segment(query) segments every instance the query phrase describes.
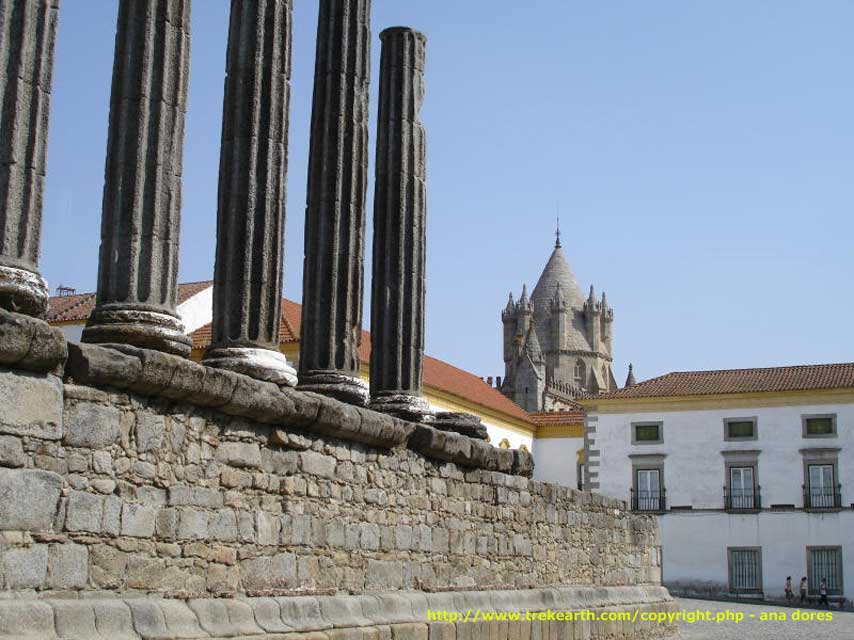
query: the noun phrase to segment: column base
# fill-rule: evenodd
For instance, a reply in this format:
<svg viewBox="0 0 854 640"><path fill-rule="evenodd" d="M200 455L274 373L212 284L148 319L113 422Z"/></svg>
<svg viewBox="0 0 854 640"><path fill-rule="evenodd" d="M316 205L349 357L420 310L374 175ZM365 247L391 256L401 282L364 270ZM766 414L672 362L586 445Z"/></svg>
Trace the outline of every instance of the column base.
<svg viewBox="0 0 854 640"><path fill-rule="evenodd" d="M38 318L44 318L47 311L49 292L47 283L43 277L37 273L16 267L0 266L0 306L10 311Z"/></svg>
<svg viewBox="0 0 854 640"><path fill-rule="evenodd" d="M369 397L369 388L367 383L360 378L348 375L335 371L306 371L298 374L299 381L297 387L300 390L314 392L351 404L363 407L367 405Z"/></svg>
<svg viewBox="0 0 854 640"><path fill-rule="evenodd" d="M224 369L243 374L259 380L271 382L281 386L292 387L297 384L297 377L296 370L289 364L285 355L278 351L264 348L240 347L216 347L207 349L202 364L207 366Z"/></svg>
<svg viewBox="0 0 854 640"><path fill-rule="evenodd" d="M82 334L82 341L87 343L104 344L126 344L141 348L155 350L183 357L189 356L192 346L191 338L185 334L183 325L179 318L168 313L130 308L117 308L96 308L92 313Z"/></svg>
<svg viewBox="0 0 854 640"><path fill-rule="evenodd" d="M407 421L425 424L432 423L435 419L435 414L423 397L399 393L381 393L372 398L368 406L369 409L394 416Z"/></svg>
<svg viewBox="0 0 854 640"><path fill-rule="evenodd" d="M434 427L440 430L456 432L476 439L489 440L487 429L482 423L479 417L472 414L457 412L438 412L435 417Z"/></svg>

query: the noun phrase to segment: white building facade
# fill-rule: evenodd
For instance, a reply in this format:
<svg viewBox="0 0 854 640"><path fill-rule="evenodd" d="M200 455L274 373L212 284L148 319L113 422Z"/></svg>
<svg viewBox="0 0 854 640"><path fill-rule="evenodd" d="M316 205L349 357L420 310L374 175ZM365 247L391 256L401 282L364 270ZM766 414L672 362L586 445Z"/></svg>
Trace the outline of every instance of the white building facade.
<svg viewBox="0 0 854 640"><path fill-rule="evenodd" d="M672 373L586 402L585 444L588 460L586 488L629 501L628 508L659 514L662 537L664 583L676 593L695 594L783 597L786 578L790 576L797 599L801 577L808 578L808 597L816 599L823 580L831 598L854 598L854 365L819 365L808 367Z"/></svg>

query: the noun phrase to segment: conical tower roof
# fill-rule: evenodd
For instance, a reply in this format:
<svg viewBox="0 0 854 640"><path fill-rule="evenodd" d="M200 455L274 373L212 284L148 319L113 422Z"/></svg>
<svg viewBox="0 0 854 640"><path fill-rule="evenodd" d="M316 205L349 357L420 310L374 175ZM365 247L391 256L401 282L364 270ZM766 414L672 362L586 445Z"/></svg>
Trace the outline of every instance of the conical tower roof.
<svg viewBox="0 0 854 640"><path fill-rule="evenodd" d="M557 242L551 255L531 295L531 301L536 309L547 309L554 298L559 282L561 286L561 292L568 306L578 309L583 307L585 298L574 275L571 270L559 242Z"/></svg>
<svg viewBox="0 0 854 640"><path fill-rule="evenodd" d="M637 384L635 378L633 371L633 364L629 363L628 374L624 387L628 388Z"/></svg>

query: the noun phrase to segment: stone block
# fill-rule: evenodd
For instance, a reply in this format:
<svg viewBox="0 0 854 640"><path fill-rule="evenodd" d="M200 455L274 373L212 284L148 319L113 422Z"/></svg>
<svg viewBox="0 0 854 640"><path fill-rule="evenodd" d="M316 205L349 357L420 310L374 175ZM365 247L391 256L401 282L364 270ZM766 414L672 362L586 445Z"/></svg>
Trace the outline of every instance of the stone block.
<svg viewBox="0 0 854 640"><path fill-rule="evenodd" d="M360 546L366 550L375 550L379 549L380 543L380 529L378 525L370 523L364 523L360 525Z"/></svg>
<svg viewBox="0 0 854 640"><path fill-rule="evenodd" d="M236 567L231 567L218 564L210 564L207 569L206 580L207 590L215 596L226 595L232 595L238 592L240 579L239 572Z"/></svg>
<svg viewBox="0 0 854 640"><path fill-rule="evenodd" d="M272 556L267 556L240 561L241 581L245 589L251 593L261 593L279 589L293 588L296 584L297 573L296 558L294 554L288 553L283 553Z"/></svg>
<svg viewBox="0 0 854 640"><path fill-rule="evenodd" d="M283 451L266 448L261 452L262 458L262 467L267 472L282 476L285 475L291 475L297 472L299 459L296 451Z"/></svg>
<svg viewBox="0 0 854 640"><path fill-rule="evenodd" d="M429 623L428 637L432 640L457 640L456 627L453 623L440 622Z"/></svg>
<svg viewBox="0 0 854 640"><path fill-rule="evenodd" d="M265 597L249 598L248 603L252 608L257 624L267 633L287 633L293 631L292 627L284 623L281 616L281 609L278 602L275 598Z"/></svg>
<svg viewBox="0 0 854 640"><path fill-rule="evenodd" d="M48 566L48 545L34 545L30 547L12 549L2 554L2 564L7 588L13 590L44 588L46 581Z"/></svg>
<svg viewBox="0 0 854 640"><path fill-rule="evenodd" d="M91 547L90 552L90 576L93 586L102 589L118 589L124 584L129 556L113 547L104 544Z"/></svg>
<svg viewBox="0 0 854 640"><path fill-rule="evenodd" d="M67 600L56 600L51 603L54 611L56 631L58 636L64 640L100 640L101 636L98 631L94 609L90 602Z"/></svg>
<svg viewBox="0 0 854 640"><path fill-rule="evenodd" d="M104 498L94 494L78 491L72 491L69 495L68 500L65 527L67 531L101 533L104 515Z"/></svg>
<svg viewBox="0 0 854 640"><path fill-rule="evenodd" d="M258 444L253 443L233 442L225 442L218 447L216 457L218 462L241 468L254 468L258 469L262 468L262 461L261 452Z"/></svg>
<svg viewBox="0 0 854 640"><path fill-rule="evenodd" d="M188 604L196 615L200 625L210 636L218 638L241 637L248 636L263 635L264 631L256 624L252 608L246 603L234 600L191 600Z"/></svg>
<svg viewBox="0 0 854 640"><path fill-rule="evenodd" d="M127 599L126 602L131 612L134 627L139 635L143 638L165 640L173 638L166 624L165 616L157 601L140 598Z"/></svg>
<svg viewBox="0 0 854 640"><path fill-rule="evenodd" d="M155 521L155 529L157 536L167 540L173 540L177 539L180 514L178 508L168 508L160 510L157 514Z"/></svg>
<svg viewBox="0 0 854 640"><path fill-rule="evenodd" d="M198 620L194 612L183 602L178 600L164 599L159 602L160 608L163 614L165 622L170 634L170 638L181 639L202 638L206 635L199 626Z"/></svg>
<svg viewBox="0 0 854 640"><path fill-rule="evenodd" d="M209 514L207 512L191 508L182 508L180 512L177 535L178 539L182 540L195 539L207 539L207 533Z"/></svg>
<svg viewBox="0 0 854 640"><path fill-rule="evenodd" d="M413 534L412 527L408 525L400 525L395 528L395 545L397 549L404 550L410 550L413 546Z"/></svg>
<svg viewBox="0 0 854 640"><path fill-rule="evenodd" d="M369 559L367 568L366 579L366 589L374 591L382 591L400 589L404 588L406 579L405 576L405 571L408 564L406 561L397 561L377 560Z"/></svg>
<svg viewBox="0 0 854 640"><path fill-rule="evenodd" d="M255 513L256 523L256 542L260 545L278 545L279 541L279 533L280 521L278 517L274 515L260 511Z"/></svg>
<svg viewBox="0 0 854 640"><path fill-rule="evenodd" d="M158 591L161 587L165 574L166 565L164 560L141 554L133 554L128 557L127 570L127 585L129 589L144 591Z"/></svg>
<svg viewBox="0 0 854 640"><path fill-rule="evenodd" d="M157 451L162 445L165 428L165 421L163 416L147 413L142 413L137 415L136 426L136 445L139 452Z"/></svg>
<svg viewBox="0 0 854 640"><path fill-rule="evenodd" d="M419 623L408 623L406 624L399 624L391 626L393 640L428 640L428 628L427 624Z"/></svg>
<svg viewBox="0 0 854 640"><path fill-rule="evenodd" d="M335 520L330 522L325 523L325 536L326 544L331 547L345 547L345 526L343 522Z"/></svg>
<svg viewBox="0 0 854 640"><path fill-rule="evenodd" d="M323 619L336 628L361 627L369 626L373 621L364 616L359 598L350 596L333 596L319 599Z"/></svg>
<svg viewBox="0 0 854 640"><path fill-rule="evenodd" d="M118 536L121 529L121 516L123 503L121 499L116 496L106 496L103 500L103 515L101 523L101 532L110 535Z"/></svg>
<svg viewBox="0 0 854 640"><path fill-rule="evenodd" d="M65 425L65 434L64 441L66 445L76 447L84 447L94 449L104 449L118 442L120 434L121 411L115 406L81 402L67 408L64 415Z"/></svg>
<svg viewBox="0 0 854 640"><path fill-rule="evenodd" d="M330 456L323 455L312 451L305 451L300 453L300 463L302 471L308 474L330 479L334 478L335 472L336 460Z"/></svg>
<svg viewBox="0 0 854 640"><path fill-rule="evenodd" d="M43 320L0 308L0 364L18 369L25 369L40 372L51 371L67 359L66 341L61 329L50 326Z"/></svg>
<svg viewBox="0 0 854 640"><path fill-rule="evenodd" d="M55 376L0 370L0 433L38 438L46 440L60 440L63 434L63 394L61 380Z"/></svg>
<svg viewBox="0 0 854 640"><path fill-rule="evenodd" d="M143 538L149 538L153 536L155 531L155 521L157 510L153 507L139 504L125 503L122 508L121 523L121 533L123 536Z"/></svg>
<svg viewBox="0 0 854 640"><path fill-rule="evenodd" d="M331 628L332 624L323 617L319 598L311 596L295 596L297 597L275 598L280 606L282 619L285 624L300 632L317 631Z"/></svg>
<svg viewBox="0 0 854 640"><path fill-rule="evenodd" d="M18 438L11 436L0 436L0 466L11 467L15 468L24 466L27 461L27 457L24 452L21 442Z"/></svg>
<svg viewBox="0 0 854 640"><path fill-rule="evenodd" d="M238 525L236 513L231 509L222 509L215 512L210 516L208 528L208 533L211 539L223 542L233 542L237 540L238 532Z"/></svg>
<svg viewBox="0 0 854 640"><path fill-rule="evenodd" d="M12 600L0 600L0 638L10 638L32 640L51 639L56 638L53 610L49 604L39 601L11 599Z"/></svg>
<svg viewBox="0 0 854 640"><path fill-rule="evenodd" d="M88 583L89 552L87 546L69 543L50 545L48 556L48 571L47 584L48 588L65 590L70 589L81 589L86 587Z"/></svg>
<svg viewBox="0 0 854 640"><path fill-rule="evenodd" d="M133 620L130 608L122 600L90 600L95 616L96 626L104 640L137 640L139 636L135 632L133 625Z"/></svg>
<svg viewBox="0 0 854 640"><path fill-rule="evenodd" d="M196 506L214 509L223 507L224 499L222 493L216 489L201 487L194 487L186 485L175 485L169 488L169 506Z"/></svg>
<svg viewBox="0 0 854 640"><path fill-rule="evenodd" d="M13 470L0 468L0 530L12 530L43 531L51 529L57 509L63 479L57 474L46 471L26 469Z"/></svg>

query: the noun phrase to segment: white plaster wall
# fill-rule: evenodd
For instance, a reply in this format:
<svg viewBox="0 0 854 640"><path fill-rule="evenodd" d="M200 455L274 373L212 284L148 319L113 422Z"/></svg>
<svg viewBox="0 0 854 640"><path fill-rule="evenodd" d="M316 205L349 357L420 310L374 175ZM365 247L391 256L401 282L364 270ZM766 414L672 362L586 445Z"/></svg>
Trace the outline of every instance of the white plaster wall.
<svg viewBox="0 0 854 640"><path fill-rule="evenodd" d="M627 414L590 413L597 418L594 448L599 450L599 492L628 500L632 479L631 454L664 454L664 479L668 506L721 509L723 505L723 487L725 483L725 460L722 451L737 450L759 450L757 476L763 506L786 504L802 505L803 457L800 450L807 448L838 448L838 482L842 484L842 505L854 503L854 404L812 404L810 405ZM837 417L837 436L830 438L803 438L801 415L835 413ZM723 418L750 417L757 416L758 439L748 441L724 441ZM631 445L631 423L643 421L663 422L663 443L654 445Z"/></svg>
<svg viewBox="0 0 854 640"><path fill-rule="evenodd" d="M534 476L535 480L554 483L574 488L577 488L577 452L584 447L584 440L581 436L576 438L551 438L535 439L532 451L535 463Z"/></svg>
<svg viewBox="0 0 854 640"><path fill-rule="evenodd" d="M184 325L185 333L189 334L198 329L212 322L213 291L213 285L191 297L177 307L177 312Z"/></svg>
<svg viewBox="0 0 854 640"><path fill-rule="evenodd" d="M81 341L83 329L85 328L85 323L78 324L59 325L67 341L77 343Z"/></svg>
<svg viewBox="0 0 854 640"><path fill-rule="evenodd" d="M745 546L762 548L763 591L768 596L783 597L786 577L790 575L796 592L801 577L807 575L807 546L842 546L843 587L847 595L854 591L854 511L848 510L838 513L776 512L763 512L759 514L729 514L724 512L668 513L658 517L662 535L663 579L668 586L694 585L699 587L717 585L726 590L728 583L727 547Z"/></svg>
<svg viewBox="0 0 854 640"><path fill-rule="evenodd" d="M849 507L854 501L854 404L831 403L807 405L626 414L590 413L597 418L594 448L599 450L599 492L627 500L632 482L632 454L664 454L664 484L667 491L667 507L692 506L693 511L669 512L659 517L662 532L664 580L672 585L690 583L701 587L718 585L725 589L728 582L727 547L754 546L762 547L763 585L767 595L781 595L786 576L791 575L795 586L806 571L806 547L816 545L843 546L843 584L846 594L854 593L854 510ZM793 504L797 511L732 514L724 512L725 459L721 452L736 450L758 450L757 484L761 486L762 507L768 508L773 504ZM810 513L802 511L804 474L802 449L838 449L838 479L842 486L842 505L849 508L837 513ZM837 417L837 436L828 438L803 438L801 415L835 413ZM757 440L724 441L723 419L757 417ZM632 445L631 423L648 421L663 423L663 443L651 445Z"/></svg>

